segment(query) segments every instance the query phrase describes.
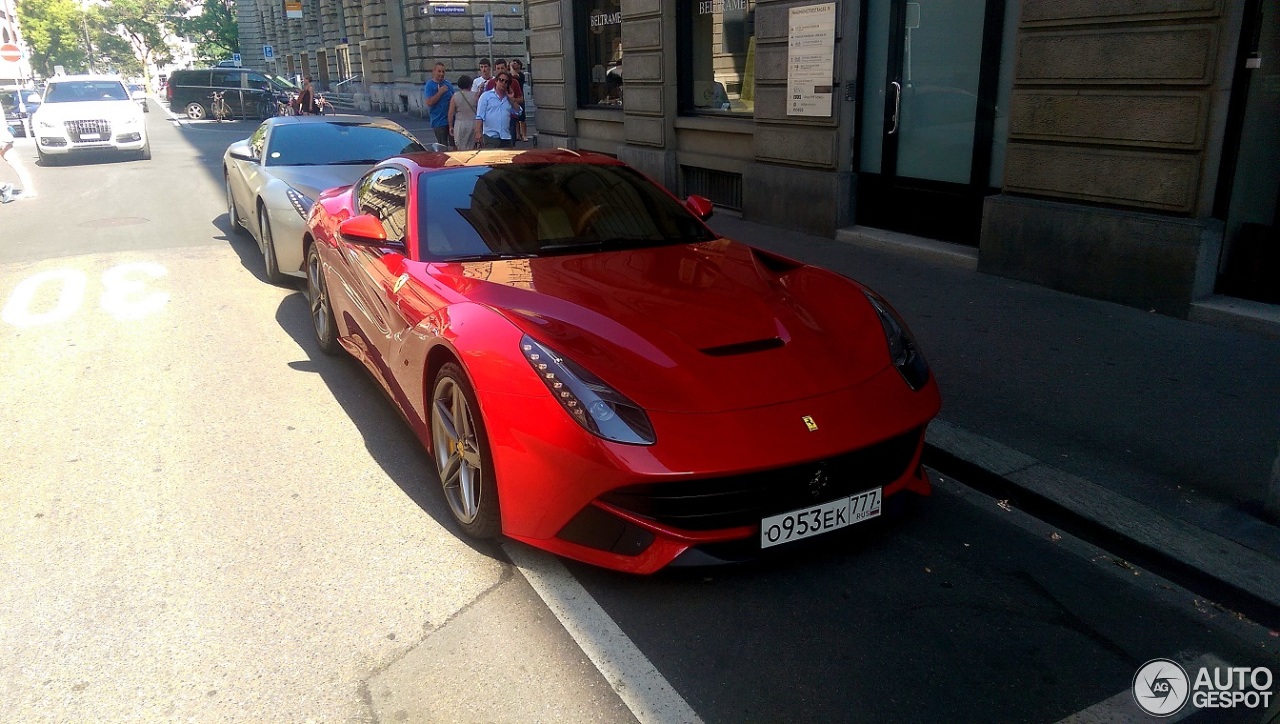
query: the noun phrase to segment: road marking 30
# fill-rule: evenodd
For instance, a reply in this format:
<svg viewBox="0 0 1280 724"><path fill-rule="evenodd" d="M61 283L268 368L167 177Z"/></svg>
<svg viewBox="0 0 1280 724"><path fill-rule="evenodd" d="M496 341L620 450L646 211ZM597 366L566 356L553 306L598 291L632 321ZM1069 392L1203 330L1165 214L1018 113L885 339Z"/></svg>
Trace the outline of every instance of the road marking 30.
<svg viewBox="0 0 1280 724"><path fill-rule="evenodd" d="M81 270L61 268L40 272L21 281L13 290L0 313L0 319L14 327L27 328L65 322L78 312L83 304L88 284L88 275ZM121 321L140 319L160 311L170 300L169 292L147 290L147 282L168 275L165 267L153 262L130 262L111 267L100 276L103 288L98 305L111 316ZM33 310L32 306L45 283L58 283L59 288L56 300L52 307L44 310Z"/></svg>

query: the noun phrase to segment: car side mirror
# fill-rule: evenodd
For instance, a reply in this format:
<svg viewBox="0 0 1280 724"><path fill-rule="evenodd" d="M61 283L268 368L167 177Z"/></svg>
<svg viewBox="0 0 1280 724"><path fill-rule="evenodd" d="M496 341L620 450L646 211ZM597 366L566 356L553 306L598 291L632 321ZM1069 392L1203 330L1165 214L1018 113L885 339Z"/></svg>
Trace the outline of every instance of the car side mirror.
<svg viewBox="0 0 1280 724"><path fill-rule="evenodd" d="M367 214L361 214L348 219L339 224L338 230L343 239L352 243L379 246L385 246L389 244L382 223L374 216Z"/></svg>
<svg viewBox="0 0 1280 724"><path fill-rule="evenodd" d="M686 207L697 217L701 220L705 221L713 215L714 207L711 201L704 197L697 195L690 195L685 202Z"/></svg>
<svg viewBox="0 0 1280 724"><path fill-rule="evenodd" d="M258 160L250 150L233 148L229 152L230 157L234 159L255 162Z"/></svg>

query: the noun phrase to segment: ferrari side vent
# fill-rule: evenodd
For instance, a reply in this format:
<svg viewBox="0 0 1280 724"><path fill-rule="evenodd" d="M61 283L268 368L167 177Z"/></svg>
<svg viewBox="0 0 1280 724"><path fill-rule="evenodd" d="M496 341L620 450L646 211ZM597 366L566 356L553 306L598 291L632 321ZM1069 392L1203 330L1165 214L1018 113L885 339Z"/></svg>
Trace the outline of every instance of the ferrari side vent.
<svg viewBox="0 0 1280 724"><path fill-rule="evenodd" d="M755 257L763 267L776 274L781 275L802 267L804 264L791 259L756 248L752 248L752 252Z"/></svg>
<svg viewBox="0 0 1280 724"><path fill-rule="evenodd" d="M785 344L781 338L770 338L701 349L702 352L710 356L732 356L778 348Z"/></svg>

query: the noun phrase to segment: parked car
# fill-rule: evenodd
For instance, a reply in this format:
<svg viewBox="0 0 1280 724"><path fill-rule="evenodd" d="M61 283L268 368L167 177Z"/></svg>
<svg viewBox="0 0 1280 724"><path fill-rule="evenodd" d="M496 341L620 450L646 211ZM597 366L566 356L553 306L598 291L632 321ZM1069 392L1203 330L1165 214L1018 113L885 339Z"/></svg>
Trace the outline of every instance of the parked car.
<svg viewBox="0 0 1280 724"><path fill-rule="evenodd" d="M146 88L141 84L134 83L128 85L131 98L137 102L144 112L149 112L149 108Z"/></svg>
<svg viewBox="0 0 1280 724"><path fill-rule="evenodd" d="M3 107L6 121L15 136L25 136L25 121L40 105L42 101L40 94L30 90L0 91L0 103Z"/></svg>
<svg viewBox="0 0 1280 724"><path fill-rule="evenodd" d="M230 145L224 154L224 171L229 219L234 232L245 228L255 237L264 256L267 279L280 284L289 276L302 276L303 251L302 240L306 230L305 218L320 190L352 182L381 158L424 149L415 138L400 126L386 119L350 115L346 116L287 116L268 118L248 139Z"/></svg>
<svg viewBox="0 0 1280 724"><path fill-rule="evenodd" d="M145 120L142 111L131 97L123 82L118 76L102 75L69 75L50 78L41 105L31 117L33 131L36 137L38 154L42 165L51 164L74 153L106 150L134 154L141 159L151 159L151 153Z"/></svg>
<svg viewBox="0 0 1280 724"><path fill-rule="evenodd" d="M296 86L277 76L243 68L208 68L202 69L173 71L164 89L166 100L172 112L184 115L193 120L201 120L208 117L213 92L221 92L233 118L265 118L275 115L278 100L287 100L289 92L297 92Z"/></svg>
<svg viewBox="0 0 1280 724"><path fill-rule="evenodd" d="M710 201L693 195L683 203L620 161L586 152L498 150L407 155L382 161L352 185L322 193L310 214L306 272L315 339L324 352L348 351L368 369L429 451L449 509L464 533L478 538L504 535L573 559L629 572L651 573L671 563L735 560L877 518L890 502L931 490L921 459L925 428L941 407L938 389L906 325L883 298L853 280L721 237L703 223L713 213Z"/></svg>

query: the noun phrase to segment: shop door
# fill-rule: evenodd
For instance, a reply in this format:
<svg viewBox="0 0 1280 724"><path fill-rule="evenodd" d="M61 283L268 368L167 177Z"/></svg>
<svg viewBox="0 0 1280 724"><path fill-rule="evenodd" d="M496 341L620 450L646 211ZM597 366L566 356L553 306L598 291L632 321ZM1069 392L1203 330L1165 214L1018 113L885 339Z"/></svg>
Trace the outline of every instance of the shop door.
<svg viewBox="0 0 1280 724"><path fill-rule="evenodd" d="M925 3L902 0L867 0L863 60L857 167L859 171L855 212L858 224L977 245L983 197L998 191L1000 173L992 174L994 151L1002 166L1011 62L1002 71L1001 56L1010 52L1018 13L1017 0L935 0Z"/></svg>

